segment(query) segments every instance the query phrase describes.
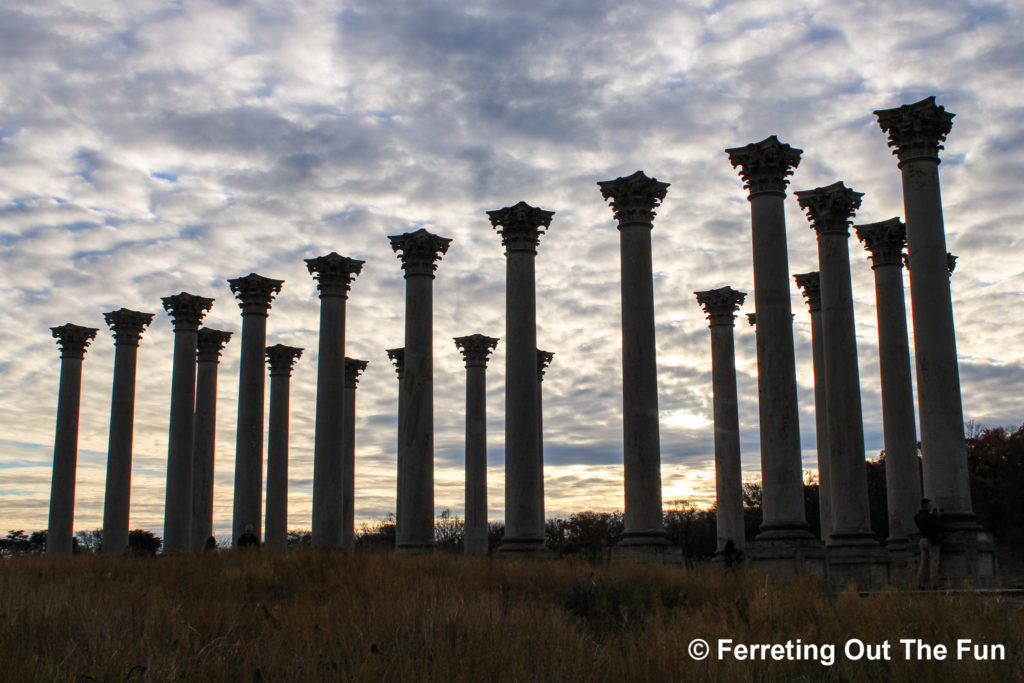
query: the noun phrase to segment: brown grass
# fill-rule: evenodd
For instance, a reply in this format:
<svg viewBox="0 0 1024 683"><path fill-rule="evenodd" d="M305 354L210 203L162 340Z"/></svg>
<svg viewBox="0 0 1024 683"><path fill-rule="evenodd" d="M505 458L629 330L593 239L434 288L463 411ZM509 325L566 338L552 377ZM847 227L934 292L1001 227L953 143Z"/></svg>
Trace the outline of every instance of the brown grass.
<svg viewBox="0 0 1024 683"><path fill-rule="evenodd" d="M355 555L310 551L263 553L230 552L146 560L95 556L66 558L20 557L0 561L0 675L4 680L133 681L311 681L326 680L487 681L852 680L1024 680L1024 599L998 596L884 593L863 598L851 591L830 597L810 578L776 583L753 571L725 571L721 566L680 567L486 561L445 555L406 557L384 552ZM798 662L694 661L686 646L697 637L749 643L784 643L787 639L837 644L836 663ZM874 644L890 640L892 661L856 662L843 659L843 644L852 637ZM926 662L904 660L900 637L952 646L951 660ZM956 661L957 638L1006 646L1006 661Z"/></svg>

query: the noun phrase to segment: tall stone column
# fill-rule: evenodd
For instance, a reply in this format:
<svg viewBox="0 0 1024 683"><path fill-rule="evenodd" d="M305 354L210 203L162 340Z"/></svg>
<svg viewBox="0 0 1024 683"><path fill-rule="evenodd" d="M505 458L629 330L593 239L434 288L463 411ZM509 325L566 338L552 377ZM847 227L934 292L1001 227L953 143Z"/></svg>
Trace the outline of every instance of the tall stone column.
<svg viewBox="0 0 1024 683"><path fill-rule="evenodd" d="M820 275L818 271L794 275L795 282L802 291L809 308L811 323L812 360L813 364L817 461L819 469L819 521L822 541L827 541L832 531L832 508L830 464L828 441L828 418L824 347L824 333L822 325L821 306Z"/></svg>
<svg viewBox="0 0 1024 683"><path fill-rule="evenodd" d="M745 549L745 529L743 511L741 461L734 338L733 333L735 314L745 299L746 294L727 286L718 289L695 292L698 301L708 318L711 334L712 370L717 509L717 553L721 556L730 540L737 552Z"/></svg>
<svg viewBox="0 0 1024 683"><path fill-rule="evenodd" d="M455 345L463 353L466 370L465 484L465 532L464 551L466 555L483 556L488 555L487 470L486 406L486 369L488 358L500 340L480 334L454 338Z"/></svg>
<svg viewBox="0 0 1024 683"><path fill-rule="evenodd" d="M544 450L543 427L543 397L542 384L544 375L553 358L554 353L537 349L538 400L538 478L539 482L537 503L542 519L545 519L544 474Z"/></svg>
<svg viewBox="0 0 1024 683"><path fill-rule="evenodd" d="M536 301L535 262L540 236L549 226L554 213L520 202L514 206L487 212L491 223L501 236L506 258L506 353L505 496L506 528L500 552L504 554L529 553L544 550L544 512L536 507L542 484L538 470L539 450L539 390L536 371Z"/></svg>
<svg viewBox="0 0 1024 683"><path fill-rule="evenodd" d="M625 502L624 534L620 543L624 550L637 545L637 550L662 548L668 545L663 523L656 357L651 236L655 211L664 199L669 185L638 171L631 176L598 183L603 198L610 199L620 236L623 409Z"/></svg>
<svg viewBox="0 0 1024 683"><path fill-rule="evenodd" d="M871 255L875 284L879 345L879 355L889 530L887 546L894 565L906 565L909 538L918 536L914 519L921 497L921 484L916 445L916 435L907 322L905 306L902 264L906 234L904 225L898 217L881 222L855 226L856 233Z"/></svg>
<svg viewBox="0 0 1024 683"><path fill-rule="evenodd" d="M122 308L104 314L105 321L114 333L115 345L115 354L104 508L102 550L105 555L120 555L128 545L132 455L137 355L138 347L143 332L155 315Z"/></svg>
<svg viewBox="0 0 1024 683"><path fill-rule="evenodd" d="M164 309L173 318L174 339L167 475L165 502L164 553L184 552L190 548L192 510L192 498L195 392L198 327L206 313L212 306L214 300L182 292L176 295L162 298Z"/></svg>
<svg viewBox="0 0 1024 683"><path fill-rule="evenodd" d="M393 250L400 253L406 284L405 349L402 388L406 401L399 430L405 469L399 496L402 516L397 519L396 540L397 549L404 552L418 552L432 549L434 532L433 464L433 425L432 286L438 260L446 253L451 240L421 229L414 232L389 237Z"/></svg>
<svg viewBox="0 0 1024 683"><path fill-rule="evenodd" d="M345 455L343 465L342 528L341 547L350 550L355 549L354 513L355 467L355 442L356 390L359 377L368 365L368 361L345 358L345 387L346 391L345 408Z"/></svg>
<svg viewBox="0 0 1024 683"><path fill-rule="evenodd" d="M342 256L333 252L325 256L306 260L308 270L316 279L321 301L314 450L314 470L312 524L312 545L324 547L338 547L341 542L341 516L342 474L344 455L344 373L346 300L353 280L360 273L364 262Z"/></svg>
<svg viewBox="0 0 1024 683"><path fill-rule="evenodd" d="M290 381L293 365L301 356L303 349L278 344L264 348L271 380L270 395L267 466L265 546L282 550L287 547L288 458L289 446L289 423Z"/></svg>
<svg viewBox="0 0 1024 683"><path fill-rule="evenodd" d="M266 323L272 300L281 289L283 282L251 273L246 276L227 281L239 302L243 318L239 375L239 383L232 535L233 545L244 532L247 525L252 525L257 538L261 536L260 526L262 509L264 401L265 385L264 355L266 346Z"/></svg>
<svg viewBox="0 0 1024 683"><path fill-rule="evenodd" d="M61 368L59 384L47 543L47 556L67 556L71 554L73 543L73 524L77 458L78 427L81 389L81 372L85 351L97 334L99 329L83 327L70 323L50 329L61 350Z"/></svg>
<svg viewBox="0 0 1024 683"><path fill-rule="evenodd" d="M871 531L858 364L848 241L850 220L859 206L863 195L838 182L828 186L795 193L800 207L806 211L812 228L817 232L827 401L832 510L832 531L827 543L829 580L839 587L854 579L861 587L879 586L888 579L886 559Z"/></svg>
<svg viewBox="0 0 1024 683"><path fill-rule="evenodd" d="M403 379L404 373L404 348L393 348L385 351L395 367L399 385L399 391L397 411L398 416L397 425L396 460L396 502L395 515L396 521L402 514L401 492L405 490L407 476L404 474L405 460L403 456L403 445L405 441L402 436L402 428L407 401L405 396Z"/></svg>
<svg viewBox="0 0 1024 683"><path fill-rule="evenodd" d="M213 535L213 509L217 392L219 360L224 346L230 339L233 333L204 327L198 330L196 361L196 389L194 423L191 524L191 548L202 549L207 539Z"/></svg>
<svg viewBox="0 0 1024 683"><path fill-rule="evenodd" d="M789 177L799 163L802 151L780 142L774 135L760 142L726 150L732 165L737 167L747 189L751 210L758 377L758 389L762 470L763 520L757 540L762 542L750 558L767 571L778 574L810 572L824 574L824 565L819 546L809 532L805 514L801 455L784 200Z"/></svg>

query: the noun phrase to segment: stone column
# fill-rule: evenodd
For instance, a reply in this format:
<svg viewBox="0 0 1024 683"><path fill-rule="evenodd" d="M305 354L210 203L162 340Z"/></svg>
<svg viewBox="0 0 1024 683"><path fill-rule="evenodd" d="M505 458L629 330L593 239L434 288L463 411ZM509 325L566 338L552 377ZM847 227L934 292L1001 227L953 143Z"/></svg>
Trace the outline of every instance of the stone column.
<svg viewBox="0 0 1024 683"><path fill-rule="evenodd" d="M651 235L655 210L664 199L669 185L638 171L631 176L598 183L603 197L610 200L620 236L623 406L625 504L624 534L620 543L624 550L631 546L656 549L668 546L663 524L654 311Z"/></svg>
<svg viewBox="0 0 1024 683"><path fill-rule="evenodd" d="M406 475L404 474L405 460L403 456L403 448L404 440L402 436L402 426L404 422L404 415L407 400L404 391L403 379L404 373L404 348L386 349L389 360L394 364L399 384L397 432L396 453L396 504L395 513L396 523L401 514L401 492L405 490Z"/></svg>
<svg viewBox="0 0 1024 683"><path fill-rule="evenodd" d="M805 515L789 276L784 201L788 178L799 163L802 151L780 142L774 135L760 142L726 150L732 165L737 167L748 191L751 211L758 376L758 392L762 470L763 520L757 540L763 542L751 559L768 571L781 574L805 572L824 573L820 550L809 531Z"/></svg>
<svg viewBox="0 0 1024 683"><path fill-rule="evenodd" d="M290 379L294 363L301 357L303 349L277 344L264 349L271 377L267 458L265 545L283 551L287 546L288 457L289 445L289 423Z"/></svg>
<svg viewBox="0 0 1024 683"><path fill-rule="evenodd" d="M174 347L171 394L167 478L165 497L164 552L169 554L189 550L191 539L194 421L198 327L206 313L212 306L214 300L182 292L176 295L162 298L164 308L173 319L174 331Z"/></svg>
<svg viewBox="0 0 1024 683"><path fill-rule="evenodd" d="M406 402L399 431L403 443L401 449L405 470L401 482L403 487L398 493L402 515L397 519L396 540L397 549L404 552L418 552L432 549L434 532L433 463L433 426L432 285L438 260L446 253L451 240L421 229L414 232L389 237L393 250L400 253L406 284L405 347L402 387Z"/></svg>
<svg viewBox="0 0 1024 683"><path fill-rule="evenodd" d="M194 423L191 527L191 547L196 550L202 549L206 541L213 533L213 507L218 367L223 346L230 340L232 333L203 327L197 333L196 376L196 389Z"/></svg>
<svg viewBox="0 0 1024 683"><path fill-rule="evenodd" d="M811 335L814 388L816 440L817 457L819 469L819 520L822 540L827 542L832 530L832 509L830 464L828 442L828 415L827 402L828 392L826 388L824 346L824 332L822 327L820 277L819 271L793 275L797 285L801 289L808 305L811 321Z"/></svg>
<svg viewBox="0 0 1024 683"><path fill-rule="evenodd" d="M854 226L858 236L870 253L874 272L879 345L879 356L889 528L887 547L895 565L906 565L909 538L919 535L913 520L921 498L921 484L916 445L916 435L907 322L906 316L902 267L906 230L900 218L893 218L883 222Z"/></svg>
<svg viewBox="0 0 1024 683"><path fill-rule="evenodd" d="M143 332L155 315L122 308L104 314L105 321L114 333L115 345L115 354L103 521L102 552L109 555L121 555L128 545L132 455L137 355L138 347Z"/></svg>
<svg viewBox="0 0 1024 683"><path fill-rule="evenodd" d="M81 372L85 351L97 334L99 329L83 327L69 323L61 326L50 328L53 336L61 350L61 365L55 435L55 440L46 554L52 556L71 556L73 544L73 526L77 457L78 428L81 387Z"/></svg>
<svg viewBox="0 0 1024 683"><path fill-rule="evenodd" d="M832 531L827 543L829 580L840 586L852 579L865 588L882 584L888 579L886 559L872 533L867 483L858 363L848 242L850 220L859 206L863 195L837 182L829 186L794 193L817 235L819 259L822 319L827 400L832 513Z"/></svg>
<svg viewBox="0 0 1024 683"><path fill-rule="evenodd" d="M537 503L542 519L545 519L544 478L543 417L542 384L544 375L553 358L554 353L537 349L537 358L538 398L538 477L539 482Z"/></svg>
<svg viewBox="0 0 1024 683"><path fill-rule="evenodd" d="M355 406L356 390L359 377L368 365L368 361L345 358L345 387L346 391L345 408L345 453L342 474L342 526L341 547L353 551L355 547L354 517L355 465L355 420L356 410Z"/></svg>
<svg viewBox="0 0 1024 683"><path fill-rule="evenodd" d="M549 225L554 213L520 202L514 206L487 212L491 223L501 236L506 258L506 384L505 465L506 469L505 500L506 528L500 552L504 554L529 553L544 550L544 512L536 507L542 486L537 466L539 460L538 389L536 369L536 311L535 262L540 236Z"/></svg>
<svg viewBox="0 0 1024 683"><path fill-rule="evenodd" d="M346 301L353 279L360 273L364 262L342 256L333 252L325 256L306 260L308 270L316 279L321 301L314 450L314 470L312 524L312 542L313 546L336 547L341 543L341 508L339 503L342 493L342 472L344 456L344 373Z"/></svg>
<svg viewBox="0 0 1024 683"><path fill-rule="evenodd" d="M455 345L464 355L466 371L465 486L465 532L464 551L466 555L487 556L488 552L486 399L486 367L490 353L496 348L499 339L478 334L454 338Z"/></svg>
<svg viewBox="0 0 1024 683"><path fill-rule="evenodd" d="M718 289L695 292L698 301L708 318L711 333L712 369L717 509L717 556L725 552L726 544L731 540L736 551L745 550L745 531L743 511L741 462L737 388L733 331L736 312L744 301L746 294L727 286Z"/></svg>
<svg viewBox="0 0 1024 683"><path fill-rule="evenodd" d="M257 538L261 536L260 524L262 509L264 401L265 385L264 355L266 346L266 323L272 300L281 289L283 282L251 273L246 276L227 281L239 302L243 318L240 361L232 536L233 546L244 532L247 525L252 525Z"/></svg>

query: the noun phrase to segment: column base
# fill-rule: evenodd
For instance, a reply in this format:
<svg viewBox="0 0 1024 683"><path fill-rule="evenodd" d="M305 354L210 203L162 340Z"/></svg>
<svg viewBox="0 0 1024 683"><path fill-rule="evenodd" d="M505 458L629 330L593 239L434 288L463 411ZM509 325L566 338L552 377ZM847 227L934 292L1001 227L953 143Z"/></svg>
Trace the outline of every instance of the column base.
<svg viewBox="0 0 1024 683"><path fill-rule="evenodd" d="M513 538L505 537L497 550L497 557L504 559L549 559L551 554L545 547L543 539L529 538Z"/></svg>
<svg viewBox="0 0 1024 683"><path fill-rule="evenodd" d="M820 542L804 529L805 536L763 540L760 536L746 547L746 556L749 564L775 578L788 578L799 575L812 575L824 580L826 575L825 549Z"/></svg>
<svg viewBox="0 0 1024 683"><path fill-rule="evenodd" d="M946 530L940 549L940 585L951 587L993 588L998 586L999 582L995 545L990 534L979 525L973 513L943 513L943 520Z"/></svg>
<svg viewBox="0 0 1024 683"><path fill-rule="evenodd" d="M913 573L916 569L915 555L913 551L918 545L918 537L894 537L890 536L886 541L885 547L889 557L890 575L890 582L897 583L913 577Z"/></svg>
<svg viewBox="0 0 1024 683"><path fill-rule="evenodd" d="M820 541L809 531L809 527L806 523L778 524L768 525L762 524L754 541L798 541L811 540L816 542Z"/></svg>
<svg viewBox="0 0 1024 683"><path fill-rule="evenodd" d="M434 551L434 544L410 543L405 543L407 544L396 545L396 551L401 554L408 555L418 555L429 554Z"/></svg>
<svg viewBox="0 0 1024 683"><path fill-rule="evenodd" d="M880 589L889 583L889 554L875 538L868 533L832 534L826 545L827 581L831 590L840 591L852 582L858 590L864 591Z"/></svg>

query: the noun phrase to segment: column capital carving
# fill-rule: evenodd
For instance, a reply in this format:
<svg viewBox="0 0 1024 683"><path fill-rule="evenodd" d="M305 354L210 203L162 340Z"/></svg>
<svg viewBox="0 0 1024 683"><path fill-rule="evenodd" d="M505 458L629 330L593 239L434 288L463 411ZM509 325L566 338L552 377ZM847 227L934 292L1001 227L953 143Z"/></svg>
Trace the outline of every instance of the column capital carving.
<svg viewBox="0 0 1024 683"><path fill-rule="evenodd" d="M345 387L355 389L358 383L359 377L365 370L369 363L369 361L355 359L346 357L345 360Z"/></svg>
<svg viewBox="0 0 1024 683"><path fill-rule="evenodd" d="M746 315L748 322L749 326L756 327L757 318L756 313L747 313Z"/></svg>
<svg viewBox="0 0 1024 683"><path fill-rule="evenodd" d="M104 313L104 319L114 334L115 346L122 345L138 346L143 332L153 319L155 314L139 312L124 308Z"/></svg>
<svg viewBox="0 0 1024 683"><path fill-rule="evenodd" d="M404 356L405 350L403 346L402 348L387 349L386 352L389 358L395 367L398 378L401 380L404 373Z"/></svg>
<svg viewBox="0 0 1024 683"><path fill-rule="evenodd" d="M346 298L352 282L361 271L364 261L341 256L334 251L326 255L314 258L304 259L307 265L307 269L317 282L317 286L321 299L325 296L341 296Z"/></svg>
<svg viewBox="0 0 1024 683"><path fill-rule="evenodd" d="M819 236L827 234L841 234L848 236L848 227L855 212L860 206L863 194L846 187L841 180L829 186L795 192L800 207L805 210L812 227Z"/></svg>
<svg viewBox="0 0 1024 683"><path fill-rule="evenodd" d="M800 274L794 274L794 279L797 285L801 290L809 309L810 313L820 312L821 308L820 273L816 271Z"/></svg>
<svg viewBox="0 0 1024 683"><path fill-rule="evenodd" d="M614 180L597 182L604 200L612 199L611 204L614 216L620 225L635 223L652 224L657 209L666 196L669 183L660 182L653 178L646 176L641 169L631 175L618 178Z"/></svg>
<svg viewBox="0 0 1024 683"><path fill-rule="evenodd" d="M878 110L874 112L881 130L889 136L888 146L896 149L892 152L898 157L900 165L909 160L917 158L925 158L939 163L938 152L944 148L942 144L951 130L954 114L946 111L944 107L936 104L934 95L917 102L892 109Z"/></svg>
<svg viewBox="0 0 1024 683"><path fill-rule="evenodd" d="M744 188L748 190L750 198L763 193L771 193L784 195L789 182L788 178L799 164L803 150L795 148L781 142L774 134L764 140L741 147L725 150L733 167L739 167L739 173L744 182Z"/></svg>
<svg viewBox="0 0 1024 683"><path fill-rule="evenodd" d="M269 367L269 372L271 376L291 376L293 366L296 361L301 357L303 350L302 348L287 346L279 343L265 348L265 354Z"/></svg>
<svg viewBox="0 0 1024 683"><path fill-rule="evenodd" d="M950 278L955 269L958 258L959 257L947 251L947 264L948 274Z"/></svg>
<svg viewBox="0 0 1024 683"><path fill-rule="evenodd" d="M463 354L466 368L475 367L487 367L487 362L491 353L496 348L499 339L479 334L453 338L455 345Z"/></svg>
<svg viewBox="0 0 1024 683"><path fill-rule="evenodd" d="M904 224L897 216L884 221L854 226L855 232L871 256L873 269L879 266L889 265L902 266L904 250L906 243L906 229Z"/></svg>
<svg viewBox="0 0 1024 683"><path fill-rule="evenodd" d="M197 361L202 362L218 362L224 346L233 337L231 332L224 331L203 327L198 330L197 343Z"/></svg>
<svg viewBox="0 0 1024 683"><path fill-rule="evenodd" d="M196 330L204 317L214 303L214 299L202 297L185 292L162 298L164 309L172 317L174 331L185 330Z"/></svg>
<svg viewBox="0 0 1024 683"><path fill-rule="evenodd" d="M709 327L723 325L734 326L735 312L739 310L746 297L746 293L734 289L728 286L716 289L694 292L699 303L709 320Z"/></svg>
<svg viewBox="0 0 1024 683"><path fill-rule="evenodd" d="M538 382L542 382L546 370L553 359L554 353L538 349L537 350L537 366Z"/></svg>
<svg viewBox="0 0 1024 683"><path fill-rule="evenodd" d="M554 212L543 210L520 201L516 205L493 211L487 211L492 227L497 229L502 238L502 245L506 247L506 253L513 251L529 251L535 253L541 236L550 225Z"/></svg>
<svg viewBox="0 0 1024 683"><path fill-rule="evenodd" d="M246 276L227 280L231 290L239 301L239 305L244 315L249 314L261 314L266 316L275 295L280 292L284 281L267 278L251 272Z"/></svg>
<svg viewBox="0 0 1024 683"><path fill-rule="evenodd" d="M86 349L98 333L98 329L81 326L70 323L50 328L52 335L61 351L61 359L83 359Z"/></svg>
<svg viewBox="0 0 1024 683"><path fill-rule="evenodd" d="M406 279L411 275L424 275L432 277L437 268L437 261L447 252L451 239L433 234L422 228L416 231L388 237L395 252L402 252L399 254Z"/></svg>

